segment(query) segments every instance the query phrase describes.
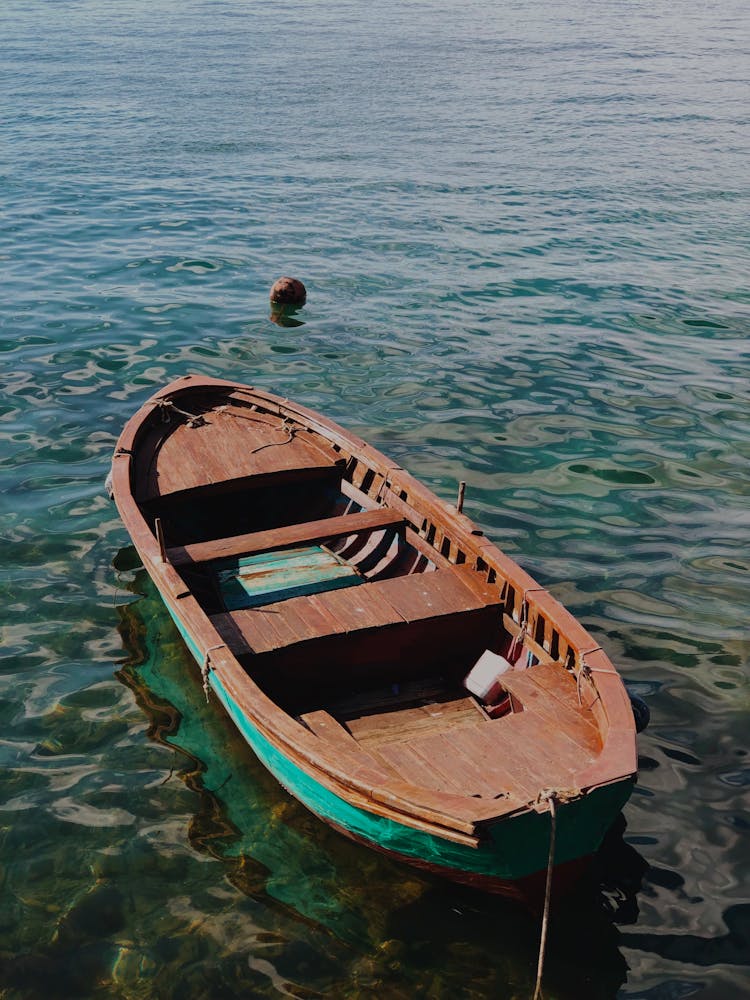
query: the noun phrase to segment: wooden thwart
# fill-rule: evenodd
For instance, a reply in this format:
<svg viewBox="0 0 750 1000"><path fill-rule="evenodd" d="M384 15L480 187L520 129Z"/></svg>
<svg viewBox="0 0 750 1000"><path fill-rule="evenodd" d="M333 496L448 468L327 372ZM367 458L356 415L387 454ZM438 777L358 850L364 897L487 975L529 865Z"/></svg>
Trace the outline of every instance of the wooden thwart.
<svg viewBox="0 0 750 1000"><path fill-rule="evenodd" d="M211 620L219 633L236 653L256 653L268 652L298 642L390 626L397 627L440 618L457 619L464 613L492 608L454 576L439 570L429 574L418 574L362 584L348 590L324 592L309 596L299 596L253 609L239 610L212 616Z"/></svg>
<svg viewBox="0 0 750 1000"><path fill-rule="evenodd" d="M401 528L405 522L402 516L386 508L294 524L288 526L167 549L167 555L173 565L180 566L192 563L200 563L238 556L248 556L304 544L312 545L337 538L360 533L370 533L387 528Z"/></svg>

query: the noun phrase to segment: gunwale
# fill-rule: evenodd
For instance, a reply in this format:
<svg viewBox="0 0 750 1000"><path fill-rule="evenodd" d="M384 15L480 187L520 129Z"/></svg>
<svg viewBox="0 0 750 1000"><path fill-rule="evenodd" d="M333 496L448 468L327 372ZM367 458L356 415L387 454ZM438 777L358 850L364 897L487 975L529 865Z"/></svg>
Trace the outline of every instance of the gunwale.
<svg viewBox="0 0 750 1000"><path fill-rule="evenodd" d="M439 499L401 467L355 435L317 413L274 394L230 381L187 375L158 390L125 424L113 457L112 489L119 513L147 569L199 662L209 660L210 672L265 741L326 790L371 813L465 847L479 848L491 825L532 811L543 814L546 804L511 792L500 800L487 801L407 783L361 745L326 741L292 718L271 700L238 662L174 566L163 559L161 546L134 493L133 473L139 440L147 430L155 407L165 401L173 403L194 392L221 391L227 400L248 400L279 417L292 421L328 442L347 471L354 488L400 516L423 549L431 551L440 565L464 565L467 577L476 574L477 587L493 587L502 599L504 627L512 634L522 634L529 649L548 659L554 653L576 679L580 697L596 718L602 741L600 753L572 775L567 794L577 798L614 784L631 783L636 771L635 731L628 695L611 661L582 625L551 595L494 544L467 517Z"/></svg>

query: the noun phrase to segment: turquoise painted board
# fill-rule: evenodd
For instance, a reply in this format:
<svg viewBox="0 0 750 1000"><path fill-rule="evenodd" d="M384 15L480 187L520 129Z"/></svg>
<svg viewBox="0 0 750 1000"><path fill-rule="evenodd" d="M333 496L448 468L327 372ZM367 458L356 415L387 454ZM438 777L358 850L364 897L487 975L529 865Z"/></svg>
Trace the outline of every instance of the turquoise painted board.
<svg viewBox="0 0 750 1000"><path fill-rule="evenodd" d="M256 607L293 597L353 586L363 582L353 567L321 546L309 546L235 559L229 563L223 562L217 572L219 586L226 608L230 611Z"/></svg>

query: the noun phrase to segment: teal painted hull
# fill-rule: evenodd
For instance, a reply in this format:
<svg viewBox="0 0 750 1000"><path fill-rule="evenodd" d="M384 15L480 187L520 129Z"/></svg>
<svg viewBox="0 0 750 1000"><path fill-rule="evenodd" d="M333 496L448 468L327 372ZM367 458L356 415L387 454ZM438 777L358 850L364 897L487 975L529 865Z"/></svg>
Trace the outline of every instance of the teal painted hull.
<svg viewBox="0 0 750 1000"><path fill-rule="evenodd" d="M501 891L546 869L549 849L550 817L548 812L540 814L533 811L488 824L484 829L485 835L478 847L460 844L355 806L323 785L287 757L261 734L235 702L214 673L209 673L209 683L230 717L258 758L284 788L316 815L356 840L418 866L458 880ZM586 796L558 809L555 864L562 866L593 854L631 794L633 782L628 780L598 789ZM177 617L171 615L197 662L201 662L199 651Z"/></svg>

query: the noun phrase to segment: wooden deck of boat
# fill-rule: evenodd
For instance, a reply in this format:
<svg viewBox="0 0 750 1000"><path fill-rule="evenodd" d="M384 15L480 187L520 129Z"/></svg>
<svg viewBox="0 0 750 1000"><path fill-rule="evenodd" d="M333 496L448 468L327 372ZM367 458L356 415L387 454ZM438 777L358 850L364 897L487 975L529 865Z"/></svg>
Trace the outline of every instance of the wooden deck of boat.
<svg viewBox="0 0 750 1000"><path fill-rule="evenodd" d="M346 746L353 740L378 763L405 782L430 790L485 799L508 796L525 801L533 801L544 787L572 788L577 773L594 762L601 750L601 736L589 712L579 705L574 678L560 663L554 663L511 672L502 678L520 710L497 719L490 719L471 696L446 697L444 682L437 681L432 691L429 684L414 684L397 693L376 695L369 709L361 696L331 704L331 711L317 711L300 717L320 738ZM398 700L408 700L408 707L398 708ZM415 698L425 703L413 704Z"/></svg>
<svg viewBox="0 0 750 1000"><path fill-rule="evenodd" d="M284 480L301 482L332 474L336 471L337 455L333 450L319 447L320 438L290 430L281 417L268 413L260 413L241 401L231 400L222 406L205 412L196 425L189 422L171 423L167 434L164 427L157 422L141 445L145 453L150 449L154 457L136 485L136 494L144 501L186 492L195 488L218 487L240 483L259 487L270 480L277 482Z"/></svg>

